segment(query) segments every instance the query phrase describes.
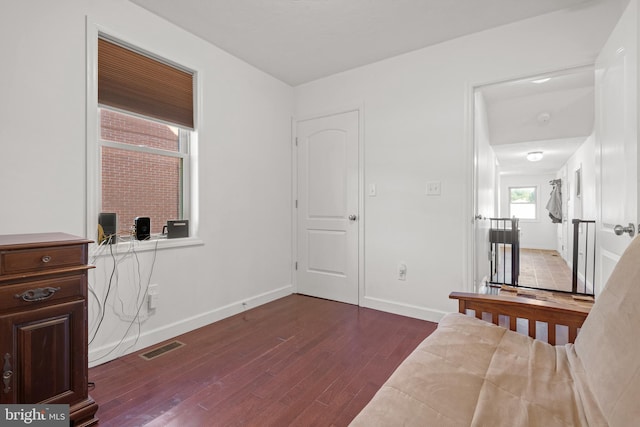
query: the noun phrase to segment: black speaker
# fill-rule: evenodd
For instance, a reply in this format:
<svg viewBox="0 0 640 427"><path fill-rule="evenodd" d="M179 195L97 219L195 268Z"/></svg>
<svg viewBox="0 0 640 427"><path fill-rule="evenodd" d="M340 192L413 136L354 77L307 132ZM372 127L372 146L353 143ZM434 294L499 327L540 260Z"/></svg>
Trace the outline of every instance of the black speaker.
<svg viewBox="0 0 640 427"><path fill-rule="evenodd" d="M111 244L116 242L117 226L117 218L116 213L100 213L98 221L99 226L98 237L98 242L101 243L106 240ZM102 234L99 232L102 231Z"/></svg>
<svg viewBox="0 0 640 427"><path fill-rule="evenodd" d="M136 240L146 240L150 239L150 217L135 217L135 224Z"/></svg>

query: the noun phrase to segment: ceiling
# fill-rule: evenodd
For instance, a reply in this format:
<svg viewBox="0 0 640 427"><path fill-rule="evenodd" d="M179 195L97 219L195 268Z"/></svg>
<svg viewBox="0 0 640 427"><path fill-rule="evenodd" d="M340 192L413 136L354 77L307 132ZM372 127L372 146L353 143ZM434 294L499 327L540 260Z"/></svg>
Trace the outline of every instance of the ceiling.
<svg viewBox="0 0 640 427"><path fill-rule="evenodd" d="M607 0L329 0L131 0L131 1L221 48L233 55L293 86L472 33L562 9L577 8Z"/></svg>
<svg viewBox="0 0 640 427"><path fill-rule="evenodd" d="M136 4L215 45L291 86L295 86L334 74L455 38L525 19L560 10L577 10L599 4L627 3L620 0L282 0L129 0ZM486 103L491 141L503 173L555 173L585 140L593 128L593 69L584 69L499 84L481 88ZM544 159L534 164L523 159L527 151L544 151ZM531 81L552 76L550 81L537 84Z"/></svg>
<svg viewBox="0 0 640 427"><path fill-rule="evenodd" d="M486 108L489 139L498 161L501 174L554 174L561 168L593 131L595 109L594 90L594 67L582 67L483 87L476 89L482 93ZM526 154L532 151L542 151L544 155L543 160L536 162L526 161Z"/></svg>

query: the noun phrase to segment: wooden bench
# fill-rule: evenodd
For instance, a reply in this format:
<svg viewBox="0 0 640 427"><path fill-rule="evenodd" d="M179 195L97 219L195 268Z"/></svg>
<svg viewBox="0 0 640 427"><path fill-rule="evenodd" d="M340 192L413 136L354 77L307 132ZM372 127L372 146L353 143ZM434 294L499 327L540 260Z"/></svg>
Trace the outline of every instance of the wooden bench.
<svg viewBox="0 0 640 427"><path fill-rule="evenodd" d="M492 323L499 325L499 315L509 316L509 330L517 331L517 319L526 319L528 323L528 335L536 339L536 322L543 322L547 324L547 341L552 345L556 345L556 325L562 325L568 327L568 343L574 343L579 329L590 312L590 308L517 296L503 295L487 295L474 293L452 292L448 298L459 300L459 312L466 315L468 310L474 310L476 318L483 319L483 313L490 313Z"/></svg>

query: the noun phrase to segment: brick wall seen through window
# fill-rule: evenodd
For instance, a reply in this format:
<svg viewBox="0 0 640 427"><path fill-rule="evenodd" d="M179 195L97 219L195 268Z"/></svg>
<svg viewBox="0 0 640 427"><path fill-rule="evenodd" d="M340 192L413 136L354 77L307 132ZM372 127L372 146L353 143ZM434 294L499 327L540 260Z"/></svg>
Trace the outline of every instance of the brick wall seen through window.
<svg viewBox="0 0 640 427"><path fill-rule="evenodd" d="M129 149L103 145L101 148L102 212L113 212L117 214L118 234L125 235L133 227L135 217L149 217L151 221L151 233L160 233L167 220L180 219L182 191L182 158L143 151L133 151ZM179 131L175 128L162 123L151 121L105 109L100 110L101 140L139 147L141 146L176 152L180 151Z"/></svg>

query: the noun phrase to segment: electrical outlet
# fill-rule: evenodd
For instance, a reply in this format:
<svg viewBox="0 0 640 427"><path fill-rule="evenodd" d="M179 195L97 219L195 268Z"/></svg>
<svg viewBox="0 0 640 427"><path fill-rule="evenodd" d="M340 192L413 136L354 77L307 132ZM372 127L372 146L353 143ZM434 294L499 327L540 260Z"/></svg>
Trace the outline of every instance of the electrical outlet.
<svg viewBox="0 0 640 427"><path fill-rule="evenodd" d="M426 194L429 195L440 195L441 193L441 182L439 181L431 181L426 183Z"/></svg>
<svg viewBox="0 0 640 427"><path fill-rule="evenodd" d="M402 263L401 262L398 266L398 280L404 281L406 280L407 268L406 264Z"/></svg>
<svg viewBox="0 0 640 427"><path fill-rule="evenodd" d="M159 290L158 289L158 284L151 284L148 286L147 293L147 306L149 311L155 310L157 307Z"/></svg>

